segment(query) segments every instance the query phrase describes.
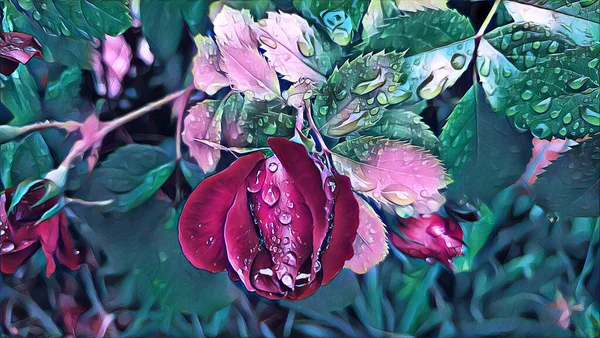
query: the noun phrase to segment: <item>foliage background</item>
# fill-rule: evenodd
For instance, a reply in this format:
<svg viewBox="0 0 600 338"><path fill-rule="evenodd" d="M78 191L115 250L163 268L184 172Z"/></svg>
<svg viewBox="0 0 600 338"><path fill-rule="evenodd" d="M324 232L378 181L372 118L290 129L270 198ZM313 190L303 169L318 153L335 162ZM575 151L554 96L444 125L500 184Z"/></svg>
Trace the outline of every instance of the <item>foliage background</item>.
<svg viewBox="0 0 600 338"><path fill-rule="evenodd" d="M394 249L387 259L362 277L345 270L331 283L306 300L294 302L264 300L237 287L223 274L213 275L193 268L183 257L177 244L176 219L182 200L192 188L185 182L202 180L203 174L188 157L180 162L181 170L174 170L175 129L170 106L164 106L115 130L104 139L98 155L102 165L87 176L85 161L72 170L68 181L74 197L98 201L119 195L122 200L107 210L71 204L67 210L78 247L83 251L87 264L73 272L61 268L50 278L43 277L44 258L39 252L13 276L2 275L2 333L16 335L61 335L67 332L68 322L80 314L76 328L81 334L205 336L500 336L598 336L599 220L548 213L528 194L522 194L520 186L508 182L485 197L479 222L463 224L469 249L465 257L457 260L454 274L440 266L409 258ZM118 117L190 84L190 65L195 52L193 35L208 32L208 3L203 1L135 1L132 9L143 26L130 27L111 20L104 32L118 34L124 27L123 38L133 51L130 72L122 79L122 93L113 97L99 89L91 68L90 50L101 47L81 31L55 25L51 36L30 20L36 16L27 10L30 1L2 1L4 29L27 32L36 36L44 47L45 61L36 59L17 69L18 91L10 91L11 80L3 79L1 125L7 125L13 116L20 118L16 126L43 119L83 121L94 109L103 120ZM22 138L18 143L31 153L20 162L12 158L10 177L2 177L3 186L14 185L34 173L44 173L55 167L76 141L76 135L67 136L53 129ZM428 102L421 116L438 136L445 121L471 86L475 65L471 65L456 84ZM493 6L493 1L450 1L448 5L467 17L477 31ZM250 9L256 17L273 5L266 1L230 1ZM501 7L489 25L489 30L511 19ZM156 60L148 63L136 51L145 46L144 36ZM566 329L558 325L558 318L566 313L571 323ZM296 11L287 1L272 1L280 8ZM16 115L14 108L27 112L40 112L41 116ZM201 100L204 94L196 92L189 100ZM469 177L486 177L484 172L471 172ZM101 38L92 28L86 33ZM225 153L225 163L234 159Z"/></svg>

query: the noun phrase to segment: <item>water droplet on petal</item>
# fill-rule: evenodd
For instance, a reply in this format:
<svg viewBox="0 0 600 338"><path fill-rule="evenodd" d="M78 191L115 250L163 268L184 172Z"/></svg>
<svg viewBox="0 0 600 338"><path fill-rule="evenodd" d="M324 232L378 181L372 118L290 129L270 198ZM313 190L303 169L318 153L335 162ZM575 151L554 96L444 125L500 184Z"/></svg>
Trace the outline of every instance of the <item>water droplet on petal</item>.
<svg viewBox="0 0 600 338"><path fill-rule="evenodd" d="M259 39L261 43L273 49L276 49L277 47L277 42L270 38L266 36L260 36Z"/></svg>
<svg viewBox="0 0 600 338"><path fill-rule="evenodd" d="M13 243L9 241L5 241L1 246L1 253L7 253L13 250L14 250L15 246L14 243Z"/></svg>
<svg viewBox="0 0 600 338"><path fill-rule="evenodd" d="M321 265L320 261L315 261L314 265L314 269L315 273L320 271L322 266Z"/></svg>
<svg viewBox="0 0 600 338"><path fill-rule="evenodd" d="M285 274L282 278L281 280L283 284L287 286L288 288L293 289L294 289L293 280L292 276L289 274Z"/></svg>
<svg viewBox="0 0 600 338"><path fill-rule="evenodd" d="M264 202L268 204L269 206L273 206L279 200L280 196L280 190L277 186L273 185L270 185L268 189L264 189L261 196Z"/></svg>
<svg viewBox="0 0 600 338"><path fill-rule="evenodd" d="M281 213L279 216L279 220L281 223L286 225L290 223L292 219L292 216L290 214L286 213Z"/></svg>
<svg viewBox="0 0 600 338"><path fill-rule="evenodd" d="M276 172L278 168L278 164L273 162L269 164L268 168L270 172Z"/></svg>

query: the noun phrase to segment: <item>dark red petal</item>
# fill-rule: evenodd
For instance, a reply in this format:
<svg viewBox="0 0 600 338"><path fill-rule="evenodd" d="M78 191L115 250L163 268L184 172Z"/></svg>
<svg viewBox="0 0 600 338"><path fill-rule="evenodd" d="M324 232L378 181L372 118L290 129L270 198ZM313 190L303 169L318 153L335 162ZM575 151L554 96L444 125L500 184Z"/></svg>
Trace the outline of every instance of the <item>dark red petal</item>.
<svg viewBox="0 0 600 338"><path fill-rule="evenodd" d="M2 59L0 63L0 73L7 76L11 74L15 71L19 64L19 63L5 59Z"/></svg>
<svg viewBox="0 0 600 338"><path fill-rule="evenodd" d="M333 228L331 230L331 236L329 244L321 256L321 261L323 272L323 284L329 283L343 267L346 260L351 259L354 253L353 246L359 223L359 207L352 191L350 181L348 177L338 174L334 174L336 186L334 191L335 197Z"/></svg>
<svg viewBox="0 0 600 338"><path fill-rule="evenodd" d="M260 249L260 242L255 225L251 216L246 193L246 186L242 185L238 189L234 202L227 215L224 230L224 238L227 257L232 268L237 274L245 286L249 291L254 291L250 278L250 273L253 262Z"/></svg>
<svg viewBox="0 0 600 338"><path fill-rule="evenodd" d="M79 252L75 250L72 239L69 233L68 228L68 221L65 215L62 212L58 214L59 219L60 235L58 243L58 247L56 251L56 256L61 264L67 267L72 270L78 269L80 265L80 259Z"/></svg>
<svg viewBox="0 0 600 338"><path fill-rule="evenodd" d="M11 274L15 272L19 268L23 262L33 255L39 248L38 244L32 245L23 250L2 255L0 259L0 269L2 273L7 274Z"/></svg>
<svg viewBox="0 0 600 338"><path fill-rule="evenodd" d="M300 193L304 199L312 215L313 237L313 247L315 251L319 248L327 233L328 225L326 218L326 197L320 172L313 160L308 154L306 148L302 145L288 140L284 138L276 138L272 137L267 140L271 148L285 169L290 181Z"/></svg>
<svg viewBox="0 0 600 338"><path fill-rule="evenodd" d="M256 152L242 157L237 160L227 169L205 180L194 190L183 208L179 223L179 239L184 255L195 267L213 272L223 271L227 266L227 257L224 239L224 227L227 214L234 201L235 195L239 187L244 184L246 178L256 164L264 158L264 154Z"/></svg>
<svg viewBox="0 0 600 338"><path fill-rule="evenodd" d="M280 299L284 297L285 293L283 290L284 286L280 282L276 274L272 269L271 255L266 251L261 251L254 260L251 268L250 279L253 289L261 296L270 299ZM266 273L263 271L271 271L270 273Z"/></svg>

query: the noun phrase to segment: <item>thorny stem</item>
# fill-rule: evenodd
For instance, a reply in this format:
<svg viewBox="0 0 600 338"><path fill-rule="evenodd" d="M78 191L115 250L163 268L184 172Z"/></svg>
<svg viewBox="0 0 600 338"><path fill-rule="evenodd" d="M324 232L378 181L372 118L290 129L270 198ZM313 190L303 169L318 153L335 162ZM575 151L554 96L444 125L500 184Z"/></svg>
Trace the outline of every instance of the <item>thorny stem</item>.
<svg viewBox="0 0 600 338"><path fill-rule="evenodd" d="M54 121L46 121L44 122L35 123L33 124L24 126L19 128L21 133L26 134L35 131L49 129L53 128L60 129L64 129L68 131L72 131L78 129L81 124L75 121L60 122Z"/></svg>
<svg viewBox="0 0 600 338"><path fill-rule="evenodd" d="M321 147L323 153L328 164L330 169L334 172L336 172L331 155L332 153L325 142L316 125L313 118L310 104L310 100L305 100L305 106L307 111L307 115L309 124L309 128L313 131L316 136L317 140Z"/></svg>
<svg viewBox="0 0 600 338"><path fill-rule="evenodd" d="M475 39L478 39L482 37L490 22L496 12L498 7L502 0L496 0L493 5L485 20L479 30L475 36Z"/></svg>

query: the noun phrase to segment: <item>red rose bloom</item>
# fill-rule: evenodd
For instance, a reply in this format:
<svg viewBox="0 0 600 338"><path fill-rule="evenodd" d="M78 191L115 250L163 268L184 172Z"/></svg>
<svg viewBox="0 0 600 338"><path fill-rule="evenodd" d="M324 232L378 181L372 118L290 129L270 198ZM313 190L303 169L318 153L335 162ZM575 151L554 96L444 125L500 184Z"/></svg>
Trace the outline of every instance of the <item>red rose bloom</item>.
<svg viewBox="0 0 600 338"><path fill-rule="evenodd" d="M291 300L304 298L315 292L318 287L331 281L353 255L353 245L358 225L358 205L354 197L347 177L329 172L318 158L310 156L302 145L282 138L269 138L268 143L274 153L273 157L267 158L261 153L253 153L238 159L227 169L203 181L194 191L183 208L179 224L179 239L185 256L195 267L213 272L229 270L231 278L240 279L248 290L271 299L285 298Z"/></svg>
<svg viewBox="0 0 600 338"><path fill-rule="evenodd" d="M60 263L73 270L79 268L79 258L78 253L74 248L68 229L68 222L63 211L48 219L36 224L43 214L58 202L58 196L38 206L32 207L44 194L45 190L41 183L31 188L21 199L9 215L8 210L13 198L14 189L8 189L0 195L0 238L1 272L7 274L14 273L22 263L30 257L41 247L47 260L46 275L49 276L55 271L56 265L54 261L55 254Z"/></svg>
<svg viewBox="0 0 600 338"><path fill-rule="evenodd" d="M37 40L32 36L28 34L15 32L0 32L0 72L4 75L10 75L17 68L19 63L26 64L31 58L36 57L41 58L42 56L41 50L42 48Z"/></svg>
<svg viewBox="0 0 600 338"><path fill-rule="evenodd" d="M417 258L426 259L429 263L434 259L452 269L451 264L453 258L459 255L463 255L462 244L463 232L460 226L454 219L444 218L436 213L429 216L420 216L416 218L400 219L401 226L399 227L399 231L402 235L392 232L390 238L393 245L402 252L410 256Z"/></svg>

